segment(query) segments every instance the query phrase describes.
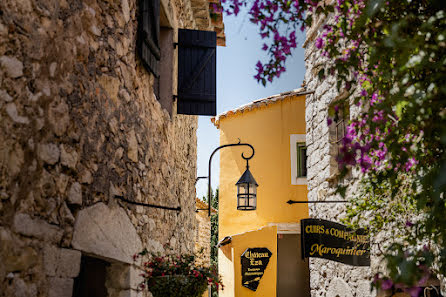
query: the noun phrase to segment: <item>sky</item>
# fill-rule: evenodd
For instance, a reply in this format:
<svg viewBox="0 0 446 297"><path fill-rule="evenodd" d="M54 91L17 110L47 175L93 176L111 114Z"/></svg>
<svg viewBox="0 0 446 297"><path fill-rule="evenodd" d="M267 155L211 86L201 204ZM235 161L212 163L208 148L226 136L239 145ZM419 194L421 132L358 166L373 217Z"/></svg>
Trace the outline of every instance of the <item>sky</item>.
<svg viewBox="0 0 446 297"><path fill-rule="evenodd" d="M287 71L279 78L265 87L257 82L253 77L256 73L255 66L258 60L266 61L265 52L261 50L264 41L260 38L257 27L249 21L249 17L242 12L237 17L224 15L226 47L217 47L217 115L258 99L281 93L299 88L303 82L305 71L303 43L304 39L304 33L297 34L298 47L293 52L293 56L288 59L286 66ZM210 121L211 117L199 116L197 135L198 139L197 158L197 176L207 176L209 158L214 149L219 146L219 131ZM219 182L219 152L212 159L212 189L217 189ZM202 179L196 183L197 197L207 196L208 179Z"/></svg>

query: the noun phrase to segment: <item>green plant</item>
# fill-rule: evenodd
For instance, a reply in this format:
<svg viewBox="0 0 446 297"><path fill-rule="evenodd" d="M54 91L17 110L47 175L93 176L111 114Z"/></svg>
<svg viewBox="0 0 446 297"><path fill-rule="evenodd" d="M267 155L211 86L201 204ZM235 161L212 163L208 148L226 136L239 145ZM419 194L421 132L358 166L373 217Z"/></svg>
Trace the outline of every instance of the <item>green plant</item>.
<svg viewBox="0 0 446 297"><path fill-rule="evenodd" d="M211 202L211 207L213 207L216 211L216 213L211 216L211 251L210 255L211 265L215 266L218 271L218 246L217 248L219 234L218 233L218 219L219 197L219 189L217 188ZM218 291L216 290L212 290L212 297L218 297ZM209 199L206 199L208 203L209 203Z"/></svg>
<svg viewBox="0 0 446 297"><path fill-rule="evenodd" d="M148 256L149 261L143 263L143 273L140 275L145 279L140 285L141 290L147 288L152 293L154 297L198 297L202 295L209 285L215 290L223 286L219 275L215 266L208 267L196 264L196 256L191 254L183 255L168 255L162 256L158 254L150 253L145 249L134 256L134 261L140 257Z"/></svg>

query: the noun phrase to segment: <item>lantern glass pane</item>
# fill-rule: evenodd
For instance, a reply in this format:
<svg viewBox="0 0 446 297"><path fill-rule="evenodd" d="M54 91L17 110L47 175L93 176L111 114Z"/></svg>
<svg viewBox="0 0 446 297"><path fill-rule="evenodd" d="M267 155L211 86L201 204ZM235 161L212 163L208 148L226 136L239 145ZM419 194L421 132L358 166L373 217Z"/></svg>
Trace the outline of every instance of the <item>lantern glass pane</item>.
<svg viewBox="0 0 446 297"><path fill-rule="evenodd" d="M247 201L247 199L243 197L239 197L238 200L238 206L244 207L247 206L248 199Z"/></svg>
<svg viewBox="0 0 446 297"><path fill-rule="evenodd" d="M252 208L256 208L256 197L250 197L248 198L249 200L249 206L254 207Z"/></svg>
<svg viewBox="0 0 446 297"><path fill-rule="evenodd" d="M249 193L252 194L256 194L256 190L257 186L254 184L249 184Z"/></svg>
<svg viewBox="0 0 446 297"><path fill-rule="evenodd" d="M238 187L238 194L247 194L249 189L249 188L248 184L239 184Z"/></svg>

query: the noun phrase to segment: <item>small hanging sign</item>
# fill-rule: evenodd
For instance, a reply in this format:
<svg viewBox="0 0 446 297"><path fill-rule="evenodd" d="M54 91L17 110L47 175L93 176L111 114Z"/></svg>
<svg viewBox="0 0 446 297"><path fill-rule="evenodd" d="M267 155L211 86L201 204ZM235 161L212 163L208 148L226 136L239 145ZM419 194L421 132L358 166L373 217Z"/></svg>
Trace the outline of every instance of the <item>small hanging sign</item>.
<svg viewBox="0 0 446 297"><path fill-rule="evenodd" d="M242 278L242 285L247 288L253 291L256 291L260 281L269 262L270 258L272 254L267 248L247 248L241 256Z"/></svg>
<svg viewBox="0 0 446 297"><path fill-rule="evenodd" d="M360 229L355 232L346 226L335 222L319 219L302 219L301 225L302 258L315 257L331 260L355 266L370 266L370 243L369 238L364 229Z"/></svg>

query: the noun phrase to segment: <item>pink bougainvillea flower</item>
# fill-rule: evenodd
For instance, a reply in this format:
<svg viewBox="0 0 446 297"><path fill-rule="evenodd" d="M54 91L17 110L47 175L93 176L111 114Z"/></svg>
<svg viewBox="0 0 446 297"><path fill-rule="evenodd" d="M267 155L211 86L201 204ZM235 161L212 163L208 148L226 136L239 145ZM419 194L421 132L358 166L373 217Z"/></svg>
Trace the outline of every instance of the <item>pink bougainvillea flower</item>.
<svg viewBox="0 0 446 297"><path fill-rule="evenodd" d="M381 288L384 290L388 290L392 288L393 287L393 283L392 280L388 279L387 279L383 281L381 285Z"/></svg>

